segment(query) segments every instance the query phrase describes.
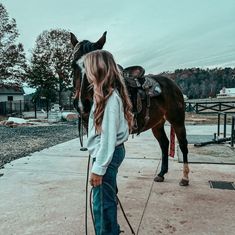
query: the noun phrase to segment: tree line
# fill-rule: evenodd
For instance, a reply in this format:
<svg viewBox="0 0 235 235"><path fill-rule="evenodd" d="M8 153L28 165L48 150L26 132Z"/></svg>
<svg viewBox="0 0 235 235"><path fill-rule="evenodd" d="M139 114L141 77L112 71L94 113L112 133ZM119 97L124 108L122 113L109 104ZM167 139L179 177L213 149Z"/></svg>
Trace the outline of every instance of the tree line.
<svg viewBox="0 0 235 235"><path fill-rule="evenodd" d="M44 30L36 39L35 44L28 61L26 58L23 45L17 41L19 36L17 25L15 19L10 18L6 9L0 2L0 84L12 84L21 85L24 81L31 87L36 88L34 99L42 97L51 102L58 101L61 105L61 94L66 91L72 92L70 57L72 51L72 47L70 43L70 33L64 29L58 29ZM215 97L223 87L235 87L235 68L218 68L212 69L191 68L187 69L178 69L173 72L164 72L163 74L175 80L182 90L183 93L191 99L200 98Z"/></svg>
<svg viewBox="0 0 235 235"><path fill-rule="evenodd" d="M223 87L230 88L235 88L235 68L225 67L227 68L222 68L206 69L198 68L178 69L173 72L161 73L173 79L174 79L181 89L184 94L190 99L207 98L211 97L211 98L215 97L220 91Z"/></svg>

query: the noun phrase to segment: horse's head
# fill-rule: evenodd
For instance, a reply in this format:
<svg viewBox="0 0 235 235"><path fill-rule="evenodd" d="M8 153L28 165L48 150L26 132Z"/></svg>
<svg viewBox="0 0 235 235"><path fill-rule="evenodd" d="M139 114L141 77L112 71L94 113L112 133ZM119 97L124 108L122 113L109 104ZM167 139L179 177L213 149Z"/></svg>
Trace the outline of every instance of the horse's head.
<svg viewBox="0 0 235 235"><path fill-rule="evenodd" d="M91 42L87 40L82 40L84 41L79 42L75 35L71 32L71 42L73 46L72 60L73 78L73 85L75 90L74 103L75 108L77 109L80 114L85 113L89 113L90 110L89 99L91 95L89 97L88 86L88 82L85 75L83 65L83 56L88 53L95 50L102 49L106 41L106 33L108 32L104 32L104 33L100 39L96 42Z"/></svg>

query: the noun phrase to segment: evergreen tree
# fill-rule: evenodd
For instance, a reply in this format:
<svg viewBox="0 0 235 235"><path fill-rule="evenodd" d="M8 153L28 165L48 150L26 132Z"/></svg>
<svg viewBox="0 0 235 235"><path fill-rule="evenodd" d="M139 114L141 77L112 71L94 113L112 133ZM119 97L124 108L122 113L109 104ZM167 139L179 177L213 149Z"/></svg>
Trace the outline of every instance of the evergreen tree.
<svg viewBox="0 0 235 235"><path fill-rule="evenodd" d="M179 69L172 73L171 77L175 77L175 81L180 87L183 93L191 99L214 97L218 94L223 87L231 88L235 88L235 68L227 68L221 69L223 68L207 69L207 70L196 68L191 68L189 69Z"/></svg>

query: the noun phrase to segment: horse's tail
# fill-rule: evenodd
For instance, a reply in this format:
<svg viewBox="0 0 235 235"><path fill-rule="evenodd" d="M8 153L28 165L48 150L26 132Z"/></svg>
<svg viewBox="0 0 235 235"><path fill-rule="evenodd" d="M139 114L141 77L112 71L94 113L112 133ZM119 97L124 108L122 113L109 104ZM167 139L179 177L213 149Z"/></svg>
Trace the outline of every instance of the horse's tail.
<svg viewBox="0 0 235 235"><path fill-rule="evenodd" d="M170 135L170 147L169 156L173 158L174 158L175 152L175 132L173 127L172 126L171 124Z"/></svg>

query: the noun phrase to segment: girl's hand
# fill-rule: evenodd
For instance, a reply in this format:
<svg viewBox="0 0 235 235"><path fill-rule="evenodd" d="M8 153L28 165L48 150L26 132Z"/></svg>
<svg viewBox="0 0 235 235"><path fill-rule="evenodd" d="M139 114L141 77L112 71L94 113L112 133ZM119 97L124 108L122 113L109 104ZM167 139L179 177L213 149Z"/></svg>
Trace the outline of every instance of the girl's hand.
<svg viewBox="0 0 235 235"><path fill-rule="evenodd" d="M95 174L96 173L91 173L90 177L90 181L89 181L91 185L92 186L96 187L102 184L102 180L103 176Z"/></svg>

